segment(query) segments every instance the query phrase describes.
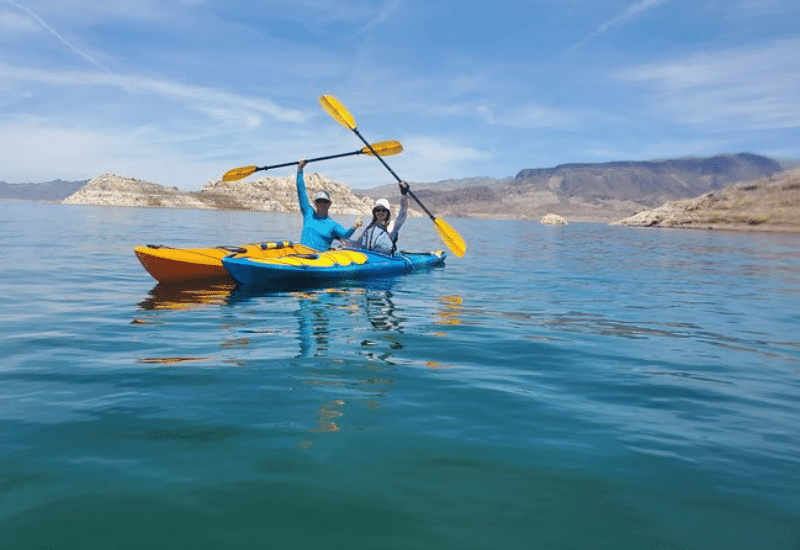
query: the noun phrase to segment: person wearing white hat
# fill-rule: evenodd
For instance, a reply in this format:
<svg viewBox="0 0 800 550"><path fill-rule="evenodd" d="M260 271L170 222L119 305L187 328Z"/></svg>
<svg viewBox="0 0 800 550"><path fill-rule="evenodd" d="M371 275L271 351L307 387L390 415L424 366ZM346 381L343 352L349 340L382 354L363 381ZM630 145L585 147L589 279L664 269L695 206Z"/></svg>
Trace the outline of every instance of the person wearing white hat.
<svg viewBox="0 0 800 550"><path fill-rule="evenodd" d="M298 163L296 185L300 208L303 218L303 225L301 235L301 243L316 250L323 251L330 249L334 239L349 239L355 231L363 222L360 216L355 221L353 227L346 229L328 216L328 212L331 202L330 194L323 190L317 192L314 196L314 208L309 201L304 181L303 168L307 163L305 159L301 159Z"/></svg>
<svg viewBox="0 0 800 550"><path fill-rule="evenodd" d="M391 220L391 208L387 199L383 198L376 200L372 210L373 218L360 237L352 243L356 246L389 254L395 254L399 231L407 216L408 200L407 196L408 184L401 181L400 186L402 195L400 209L395 220Z"/></svg>

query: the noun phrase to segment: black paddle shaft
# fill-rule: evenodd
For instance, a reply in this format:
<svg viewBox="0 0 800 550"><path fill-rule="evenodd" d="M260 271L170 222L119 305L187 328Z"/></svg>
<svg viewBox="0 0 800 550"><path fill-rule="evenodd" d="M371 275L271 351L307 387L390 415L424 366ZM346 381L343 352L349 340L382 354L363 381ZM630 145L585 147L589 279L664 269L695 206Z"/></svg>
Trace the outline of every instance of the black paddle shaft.
<svg viewBox="0 0 800 550"><path fill-rule="evenodd" d="M401 179L383 159L366 140L354 126L353 131L369 149L373 154L396 179L398 183L402 183ZM411 190L407 186L406 188L407 192L428 215L433 221L437 218L425 207Z"/></svg>
<svg viewBox="0 0 800 550"><path fill-rule="evenodd" d="M353 151L353 152L337 154L314 158L306 161L307 163L326 160L359 154L363 154L363 150ZM280 164L261 167L257 167L256 171L266 170L291 166L299 164L299 161L294 161ZM374 151L370 145L370 150Z"/></svg>

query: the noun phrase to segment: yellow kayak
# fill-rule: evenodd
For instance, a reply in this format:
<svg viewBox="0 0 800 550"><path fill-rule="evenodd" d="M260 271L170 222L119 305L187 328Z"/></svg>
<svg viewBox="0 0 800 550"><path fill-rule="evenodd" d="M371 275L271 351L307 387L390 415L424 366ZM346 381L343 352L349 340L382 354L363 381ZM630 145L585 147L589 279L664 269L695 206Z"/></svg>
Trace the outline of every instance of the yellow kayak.
<svg viewBox="0 0 800 550"><path fill-rule="evenodd" d="M222 263L222 258L234 254L241 254L253 259L269 259L294 254L316 254L315 250L300 244L285 241L249 244L238 246L221 246L206 248L174 248L162 245L150 245L134 247L134 251L143 266L151 276L161 283L172 283L203 280L214 280L234 283Z"/></svg>

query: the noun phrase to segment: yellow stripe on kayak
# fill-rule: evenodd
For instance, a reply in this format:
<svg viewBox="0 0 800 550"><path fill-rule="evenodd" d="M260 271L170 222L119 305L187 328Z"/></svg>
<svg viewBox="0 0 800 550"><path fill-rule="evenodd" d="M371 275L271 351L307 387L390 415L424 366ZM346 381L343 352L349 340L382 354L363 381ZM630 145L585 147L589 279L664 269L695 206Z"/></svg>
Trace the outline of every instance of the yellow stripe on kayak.
<svg viewBox="0 0 800 550"><path fill-rule="evenodd" d="M247 256L251 261L273 265L297 266L320 267L347 266L355 263L359 265L366 263L368 257L360 252L345 250L333 250L313 255L316 257L307 257L300 255L292 255L274 258L260 258ZM243 254L237 257L244 257Z"/></svg>

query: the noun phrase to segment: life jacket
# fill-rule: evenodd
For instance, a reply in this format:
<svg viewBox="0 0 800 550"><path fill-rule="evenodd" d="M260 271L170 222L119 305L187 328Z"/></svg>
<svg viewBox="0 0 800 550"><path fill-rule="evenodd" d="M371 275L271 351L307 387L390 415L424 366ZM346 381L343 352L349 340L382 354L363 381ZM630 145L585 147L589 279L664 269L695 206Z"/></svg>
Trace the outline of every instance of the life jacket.
<svg viewBox="0 0 800 550"><path fill-rule="evenodd" d="M375 250L375 245L381 235L385 233L392 245L390 250L390 254L394 254L396 250L396 242L386 228L371 222L370 224L365 230L361 238L364 247L371 250Z"/></svg>

